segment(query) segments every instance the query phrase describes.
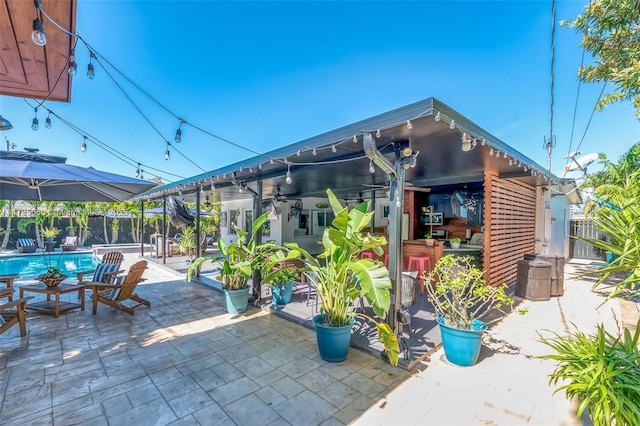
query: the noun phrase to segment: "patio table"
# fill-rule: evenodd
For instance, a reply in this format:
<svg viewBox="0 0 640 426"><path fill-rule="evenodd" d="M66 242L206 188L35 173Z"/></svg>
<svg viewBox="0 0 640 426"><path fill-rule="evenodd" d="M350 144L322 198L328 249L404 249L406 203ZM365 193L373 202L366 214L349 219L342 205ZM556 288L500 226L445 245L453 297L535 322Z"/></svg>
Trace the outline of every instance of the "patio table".
<svg viewBox="0 0 640 426"><path fill-rule="evenodd" d="M46 294L46 300L33 303L26 305L26 309L48 314L53 314L55 318L59 317L60 313L64 313L70 310L80 308L84 312L85 306L84 293L85 285L61 284L55 287L49 287L44 284L35 284L20 287L20 299L24 296L24 291L36 293ZM74 292L78 292L79 303L61 302L59 295ZM50 300L53 294L55 300Z"/></svg>

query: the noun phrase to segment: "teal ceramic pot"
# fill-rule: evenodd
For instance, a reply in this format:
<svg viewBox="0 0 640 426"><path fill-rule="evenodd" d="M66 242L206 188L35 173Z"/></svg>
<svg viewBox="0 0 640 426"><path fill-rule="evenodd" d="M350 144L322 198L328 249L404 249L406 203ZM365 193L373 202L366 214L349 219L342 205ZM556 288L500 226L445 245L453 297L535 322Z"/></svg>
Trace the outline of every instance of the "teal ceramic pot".
<svg viewBox="0 0 640 426"><path fill-rule="evenodd" d="M228 290L224 289L225 299L227 308L227 312L231 314L235 314L244 313L246 310L248 305L249 291L249 287L243 289L237 290Z"/></svg>
<svg viewBox="0 0 640 426"><path fill-rule="evenodd" d="M354 319L350 325L338 327L331 327L325 324L323 314L319 314L313 317L313 321L315 325L319 352L322 359L329 362L340 362L346 359L350 344L351 335Z"/></svg>
<svg viewBox="0 0 640 426"><path fill-rule="evenodd" d="M445 325L443 316L436 319L440 327L443 347L447 360L452 363L461 366L472 366L477 362L481 348L482 343L481 341L483 333L487 330L487 326L482 321L474 320L472 324L473 330L466 330L454 328Z"/></svg>
<svg viewBox="0 0 640 426"><path fill-rule="evenodd" d="M293 285L293 281L289 281L284 283L278 284L272 287L272 303L275 305L285 305L291 301L292 297Z"/></svg>

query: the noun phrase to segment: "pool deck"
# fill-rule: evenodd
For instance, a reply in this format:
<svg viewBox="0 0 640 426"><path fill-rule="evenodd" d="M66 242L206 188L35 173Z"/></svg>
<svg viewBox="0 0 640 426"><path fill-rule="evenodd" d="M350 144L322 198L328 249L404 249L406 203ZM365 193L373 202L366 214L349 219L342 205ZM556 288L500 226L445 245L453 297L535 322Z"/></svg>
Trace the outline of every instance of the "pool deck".
<svg viewBox="0 0 640 426"><path fill-rule="evenodd" d="M138 287L138 293L152 302L152 308L140 307L132 316L102 305L94 317L88 304L86 311L73 310L57 318L30 312L27 322L28 336L22 339L16 326L0 336L0 425L55 424L163 425L167 424L344 425L407 425L411 424L484 425L490 424L571 425L583 424L575 415L575 405L547 383L555 363L535 357L549 350L539 342L537 333L572 331L572 324L589 333L597 323L603 323L608 331L615 332L618 325L634 327L639 315L634 303L615 298L603 304L606 292L591 290L592 281L568 278L593 266L574 261L566 265L565 295L538 302L518 299L518 308L528 308L527 315L510 314L488 331L479 362L473 367L457 367L447 362L440 348L410 371L391 367L379 358L351 348L346 362L332 364L320 360L312 331L263 310L251 308L243 315L226 315L223 296L208 286L185 282L184 273L151 262L145 275L149 280ZM137 255L126 254L124 269L139 259Z"/></svg>

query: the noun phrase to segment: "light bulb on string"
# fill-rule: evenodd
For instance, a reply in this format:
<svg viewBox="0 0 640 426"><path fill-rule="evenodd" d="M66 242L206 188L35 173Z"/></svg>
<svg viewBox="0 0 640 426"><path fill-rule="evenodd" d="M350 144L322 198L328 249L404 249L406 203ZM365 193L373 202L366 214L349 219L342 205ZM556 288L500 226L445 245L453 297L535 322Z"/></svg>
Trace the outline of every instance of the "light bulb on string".
<svg viewBox="0 0 640 426"><path fill-rule="evenodd" d="M437 112L434 118L435 121L439 121L441 120L441 116L440 112Z"/></svg>
<svg viewBox="0 0 640 426"><path fill-rule="evenodd" d="M317 154L317 150L315 147L312 152L312 153L315 157Z"/></svg>
<svg viewBox="0 0 640 426"><path fill-rule="evenodd" d="M179 126L176 132L174 139L176 143L181 143L182 133L181 127L184 122L185 122L184 120L180 118L179 121Z"/></svg>
<svg viewBox="0 0 640 426"><path fill-rule="evenodd" d="M258 166L258 169L261 170L262 170L262 164L261 162Z"/></svg>
<svg viewBox="0 0 640 426"><path fill-rule="evenodd" d="M353 143L357 143L357 137L355 134L353 137Z"/></svg>
<svg viewBox="0 0 640 426"><path fill-rule="evenodd" d="M201 186L200 193L201 195L205 194L204 188Z"/></svg>
<svg viewBox="0 0 640 426"><path fill-rule="evenodd" d="M274 164L274 160L272 157L270 160L270 164Z"/></svg>
<svg viewBox="0 0 640 426"><path fill-rule="evenodd" d="M169 144L167 144L164 158L165 158L166 161L169 161L170 159L170 157Z"/></svg>
<svg viewBox="0 0 640 426"><path fill-rule="evenodd" d="M44 25L40 17L33 20L31 39L34 43L39 46L45 46L47 41L44 30Z"/></svg>
<svg viewBox="0 0 640 426"><path fill-rule="evenodd" d="M290 165L289 164L288 169L286 175L285 183L290 184L292 183L292 177L290 169Z"/></svg>
<svg viewBox="0 0 640 426"><path fill-rule="evenodd" d="M52 125L51 119L50 116L50 111L45 121L45 128L50 129Z"/></svg>
<svg viewBox="0 0 640 426"><path fill-rule="evenodd" d="M451 129L454 129L455 127L455 120L452 119L449 125L450 130Z"/></svg>
<svg viewBox="0 0 640 426"><path fill-rule="evenodd" d="M249 169L250 174L251 173L253 173L253 170L251 166Z"/></svg>
<svg viewBox="0 0 640 426"><path fill-rule="evenodd" d="M379 128L376 132L376 138L380 138L381 136L381 132Z"/></svg>
<svg viewBox="0 0 640 426"><path fill-rule="evenodd" d="M241 174L244 170L243 166L240 166L239 171Z"/></svg>
<svg viewBox="0 0 640 426"><path fill-rule="evenodd" d="M337 152L336 146L334 145L332 145L332 152L335 153Z"/></svg>
<svg viewBox="0 0 640 426"><path fill-rule="evenodd" d="M298 149L296 153L297 156L299 157L301 154L301 150Z"/></svg>
<svg viewBox="0 0 640 426"><path fill-rule="evenodd" d="M34 119L33 117L31 128L35 131L37 131L39 128L39 122L37 116L37 106L34 110Z"/></svg>
<svg viewBox="0 0 640 426"><path fill-rule="evenodd" d="M489 154L491 156L495 155L494 154L494 152L493 148L491 148Z"/></svg>
<svg viewBox="0 0 640 426"><path fill-rule="evenodd" d="M369 171L371 174L375 173L376 170L375 169L374 163L373 163L372 159L370 159L369 170Z"/></svg>
<svg viewBox="0 0 640 426"><path fill-rule="evenodd" d="M409 121L411 120L407 120L406 123L407 129L411 130L412 128L413 127L411 122Z"/></svg>
<svg viewBox="0 0 640 426"><path fill-rule="evenodd" d="M481 145L484 146L486 145L486 142L484 138L482 138Z"/></svg>
<svg viewBox="0 0 640 426"><path fill-rule="evenodd" d="M70 76L75 76L77 73L77 65L75 61L75 49L72 48L70 51L69 62L68 70L67 71Z"/></svg>
<svg viewBox="0 0 640 426"><path fill-rule="evenodd" d="M87 148L86 142L87 138L86 136L83 136L83 142L81 146L81 150L83 153L86 152Z"/></svg>
<svg viewBox="0 0 640 426"><path fill-rule="evenodd" d="M503 158L507 158L507 156L506 152L503 152Z"/></svg>
<svg viewBox="0 0 640 426"><path fill-rule="evenodd" d="M90 61L87 67L87 77L92 80L95 78L95 69L93 63L92 65L92 60L97 58L96 57L94 52L90 50Z"/></svg>

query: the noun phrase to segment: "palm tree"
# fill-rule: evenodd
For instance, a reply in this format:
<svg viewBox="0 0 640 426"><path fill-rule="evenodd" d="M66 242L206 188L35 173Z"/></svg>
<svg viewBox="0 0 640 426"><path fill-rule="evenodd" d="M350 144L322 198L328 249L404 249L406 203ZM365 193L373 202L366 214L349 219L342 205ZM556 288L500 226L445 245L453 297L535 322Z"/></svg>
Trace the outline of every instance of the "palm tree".
<svg viewBox="0 0 640 426"><path fill-rule="evenodd" d="M0 210L6 207L8 211L6 229L3 230L3 240L1 245L2 249L6 249L10 238L10 234L12 230L11 224L14 213L15 201L11 200L0 200Z"/></svg>

